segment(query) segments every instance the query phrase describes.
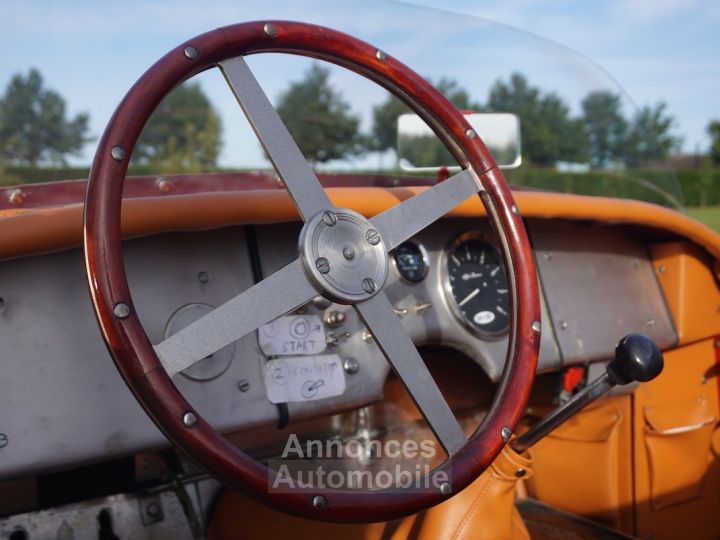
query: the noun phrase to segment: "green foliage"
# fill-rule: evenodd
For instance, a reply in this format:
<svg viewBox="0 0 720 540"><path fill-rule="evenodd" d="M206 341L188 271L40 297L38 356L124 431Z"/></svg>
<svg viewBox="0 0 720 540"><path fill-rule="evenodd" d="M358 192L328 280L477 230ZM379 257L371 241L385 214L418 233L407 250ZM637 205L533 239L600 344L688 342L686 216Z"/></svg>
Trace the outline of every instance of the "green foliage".
<svg viewBox="0 0 720 540"><path fill-rule="evenodd" d="M332 87L329 82L330 71L314 63L306 72L303 79L294 83L278 98L277 111L298 145L304 157L311 163L324 162L364 152L366 145L365 139L359 133L360 120L339 92Z"/></svg>
<svg viewBox="0 0 720 540"><path fill-rule="evenodd" d="M91 140L87 137L88 115L83 113L71 119L67 118L65 101L58 93L44 86L42 77L38 70L32 68L26 77L21 74L14 75L7 87L4 95L0 100L0 156L6 163L36 166L40 164L65 164L65 156L79 153L85 142Z"/></svg>
<svg viewBox="0 0 720 540"><path fill-rule="evenodd" d="M667 157L671 150L679 148L682 139L670 133L675 123L674 118L666 113L666 104L662 102L651 106L645 106L637 112L630 127L624 144L625 150L625 160L630 165L639 165L659 161Z"/></svg>
<svg viewBox="0 0 720 540"><path fill-rule="evenodd" d="M625 155L625 150L624 146L626 138L627 122L622 113L620 96L607 91L598 91L588 94L582 101L583 116L587 138L590 161L595 167L605 167L623 159Z"/></svg>
<svg viewBox="0 0 720 540"><path fill-rule="evenodd" d="M707 127L707 131L711 139L710 155L714 163L719 164L720 162L720 121L714 120L709 123Z"/></svg>
<svg viewBox="0 0 720 540"><path fill-rule="evenodd" d="M580 121L570 118L569 109L559 96L553 93L543 94L539 88L531 86L523 75L514 72L508 82L498 80L491 89L487 106L490 111L515 113L520 119L523 156L525 160L538 165L551 165L558 161L586 161L587 150Z"/></svg>
<svg viewBox="0 0 720 540"><path fill-rule="evenodd" d="M178 172L198 172L210 170L216 167L221 145L221 121L205 94L197 83L186 83L173 90L159 105L144 128L133 153L132 163L136 165L144 165L159 173Z"/></svg>

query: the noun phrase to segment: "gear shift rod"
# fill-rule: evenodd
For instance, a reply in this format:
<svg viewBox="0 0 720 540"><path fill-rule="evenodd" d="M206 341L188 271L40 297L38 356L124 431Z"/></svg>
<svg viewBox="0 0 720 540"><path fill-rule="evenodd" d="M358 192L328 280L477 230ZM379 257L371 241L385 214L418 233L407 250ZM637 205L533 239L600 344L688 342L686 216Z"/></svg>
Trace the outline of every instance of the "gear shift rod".
<svg viewBox="0 0 720 540"><path fill-rule="evenodd" d="M624 385L634 381L647 382L659 375L663 368L664 362L662 353L651 339L641 334L630 334L620 340L615 350L615 357L610 361L604 374L587 386L567 402L542 419L526 432L511 443L511 447L517 452L522 452L533 445L562 424L590 403L605 394L616 385Z"/></svg>

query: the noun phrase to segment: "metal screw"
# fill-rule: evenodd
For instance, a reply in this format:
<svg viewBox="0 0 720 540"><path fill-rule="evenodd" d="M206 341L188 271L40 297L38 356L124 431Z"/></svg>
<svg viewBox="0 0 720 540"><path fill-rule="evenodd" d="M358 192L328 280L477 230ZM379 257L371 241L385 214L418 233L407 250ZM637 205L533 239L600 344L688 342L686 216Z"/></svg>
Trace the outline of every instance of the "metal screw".
<svg viewBox="0 0 720 540"><path fill-rule="evenodd" d="M329 273L330 269L330 265L329 260L323 257L321 257L316 260L316 267L319 272L325 274Z"/></svg>
<svg viewBox="0 0 720 540"><path fill-rule="evenodd" d="M312 498L312 505L314 509L319 510L325 510L327 507L327 502L324 496L320 495L317 495Z"/></svg>
<svg viewBox="0 0 720 540"><path fill-rule="evenodd" d="M154 518L158 518L162 515L162 511L161 507L156 503L154 502L149 504L146 508L146 513L149 517Z"/></svg>
<svg viewBox="0 0 720 540"><path fill-rule="evenodd" d="M158 190L162 193L169 193L171 190L171 184L167 179L163 178L158 178L156 181L156 186Z"/></svg>
<svg viewBox="0 0 720 540"><path fill-rule="evenodd" d="M194 47L190 46L186 46L184 50L184 54L187 58L191 60L195 60L197 58L198 54L197 50Z"/></svg>
<svg viewBox="0 0 720 540"><path fill-rule="evenodd" d="M330 211L325 211L322 218L324 223L328 226L331 227L336 225L337 221L337 216L334 212Z"/></svg>
<svg viewBox="0 0 720 540"><path fill-rule="evenodd" d="M568 325L569 324L565 321L562 321L562 319L559 323L561 329L567 329Z"/></svg>
<svg viewBox="0 0 720 540"><path fill-rule="evenodd" d="M119 146L115 146L111 148L111 157L117 161L121 161L124 159L125 155L123 148Z"/></svg>
<svg viewBox="0 0 720 540"><path fill-rule="evenodd" d="M440 486L440 493L443 495L447 495L451 494L452 490L451 485L447 482L443 482Z"/></svg>
<svg viewBox="0 0 720 540"><path fill-rule="evenodd" d="M0 433L0 448L3 448L7 446L9 442L9 440L6 434L2 433Z"/></svg>
<svg viewBox="0 0 720 540"><path fill-rule="evenodd" d="M130 314L130 309L128 305L122 302L118 302L114 307L113 312L115 316L119 319L126 319Z"/></svg>
<svg viewBox="0 0 720 540"><path fill-rule="evenodd" d="M526 470L522 468L518 468L515 472L515 477L520 478L524 477L525 476L527 472Z"/></svg>
<svg viewBox="0 0 720 540"><path fill-rule="evenodd" d="M507 442L510 438L512 434L512 432L510 428L506 426L507 427L503 427L501 431L501 435L504 441Z"/></svg>
<svg viewBox="0 0 720 540"><path fill-rule="evenodd" d="M264 33L265 33L267 37L273 38L277 36L277 32L275 26L270 23L266 23L263 28Z"/></svg>
<svg viewBox="0 0 720 540"><path fill-rule="evenodd" d="M355 253L353 249L349 247L347 247L343 249L343 256L344 256L346 260L353 260L355 256Z"/></svg>
<svg viewBox="0 0 720 540"><path fill-rule="evenodd" d="M658 267L658 272L661 273L665 273L666 271L666 267L663 265L662 265Z"/></svg>
<svg viewBox="0 0 720 540"><path fill-rule="evenodd" d="M540 333L541 329L541 323L538 321L534 321L531 327L534 332L539 333Z"/></svg>
<svg viewBox="0 0 720 540"><path fill-rule="evenodd" d="M385 61L387 57L387 55L384 51L380 50L377 50L376 53L376 58L380 61Z"/></svg>
<svg viewBox="0 0 720 540"><path fill-rule="evenodd" d="M352 375L357 373L359 369L359 363L355 358L349 357L344 360L343 364L343 368L345 372Z"/></svg>
<svg viewBox="0 0 720 540"><path fill-rule="evenodd" d="M190 428L194 427L197 423L197 419L196 415L192 412L187 412L182 416L182 421L184 426Z"/></svg>
<svg viewBox="0 0 720 540"><path fill-rule="evenodd" d="M238 382L237 386L239 390L239 391L244 393L248 391L250 388L250 382L246 379L242 379Z"/></svg>
<svg viewBox="0 0 720 540"><path fill-rule="evenodd" d="M365 278L362 283L363 288L366 293L370 294L374 293L376 289L376 285L373 279L371 278Z"/></svg>
<svg viewBox="0 0 720 540"><path fill-rule="evenodd" d="M473 139L475 138L477 134L476 133L473 129L467 129L465 133L468 139Z"/></svg>
<svg viewBox="0 0 720 540"><path fill-rule="evenodd" d="M368 242L372 245L376 245L379 244L380 240L380 236L378 232L374 229L369 229L366 234L366 238Z"/></svg>
<svg viewBox="0 0 720 540"><path fill-rule="evenodd" d="M17 206L23 203L25 199L25 195L21 189L14 189L9 191L7 197L9 203Z"/></svg>

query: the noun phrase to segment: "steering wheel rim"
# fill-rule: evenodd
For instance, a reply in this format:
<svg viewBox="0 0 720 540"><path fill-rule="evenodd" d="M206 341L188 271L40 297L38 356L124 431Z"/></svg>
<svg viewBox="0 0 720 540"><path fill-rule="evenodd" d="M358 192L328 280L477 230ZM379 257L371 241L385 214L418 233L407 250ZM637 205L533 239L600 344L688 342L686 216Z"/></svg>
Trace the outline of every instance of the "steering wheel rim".
<svg viewBox="0 0 720 540"><path fill-rule="evenodd" d="M337 64L367 77L396 95L430 125L464 169L462 173L398 205L423 204L433 196L454 193L449 202L461 203L462 188L473 182L499 238L510 286L510 321L509 346L504 373L492 406L480 426L461 448L453 448L450 458L440 466L452 480L452 494L462 490L490 465L510 437L525 408L535 374L540 342L540 304L534 259L522 219L508 187L489 150L454 106L425 80L385 52L345 34L324 27L289 21L255 21L221 28L193 38L166 54L135 83L117 108L100 141L89 178L84 216L84 239L86 270L94 309L103 337L119 370L137 400L169 440L214 476L270 506L301 516L328 521L355 522L389 520L423 510L448 498L447 490L422 491L402 490L364 492L300 487L291 493L279 493L269 489L273 473L232 445L197 414L175 386L136 315L125 272L120 219L123 184L130 156L145 123L165 95L181 82L211 67L220 67L240 102L238 85L247 79L233 78L233 70L245 70L243 56L263 52L283 52L313 57ZM306 223L326 207L317 207L278 169L284 166L272 159ZM399 216L386 211L368 225L385 224L379 235L387 252L398 243L393 236ZM354 306L364 316L358 305L371 310L382 302L380 292L374 291ZM321 188L310 193L329 201ZM262 141L263 127L254 126Z"/></svg>

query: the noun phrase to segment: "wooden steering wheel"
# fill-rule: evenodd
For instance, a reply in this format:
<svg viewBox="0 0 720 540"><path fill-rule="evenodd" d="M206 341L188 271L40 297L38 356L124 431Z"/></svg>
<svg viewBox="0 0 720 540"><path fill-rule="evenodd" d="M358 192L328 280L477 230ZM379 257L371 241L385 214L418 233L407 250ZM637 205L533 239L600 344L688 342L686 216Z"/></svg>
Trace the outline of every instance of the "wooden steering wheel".
<svg viewBox="0 0 720 540"><path fill-rule="evenodd" d="M407 515L437 504L466 487L490 465L510 437L523 412L535 374L540 341L540 305L534 260L524 226L510 191L490 152L458 110L424 79L385 52L345 34L319 26L287 21L258 21L224 27L193 38L165 55L136 82L117 108L100 141L90 175L85 206L84 239L86 270L96 316L105 340L117 366L137 400L170 441L216 478L275 508L313 519L348 522L381 521ZM304 488L281 494L270 489L275 473L233 446L195 412L170 379L173 375L272 320L306 303L318 293L355 308L449 456L440 467L452 481L434 490L395 489L378 492ZM305 222L299 241L298 259L157 345L151 343L136 315L124 268L120 219L123 184L131 154L142 129L161 99L185 79L215 66L221 70ZM396 95L430 125L461 165L462 172L370 219L351 210L334 207L242 57L262 52L283 52L318 58L355 71ZM388 273L388 252L478 192L499 238L509 279L511 316L509 346L503 378L489 412L473 435L468 440L382 290Z"/></svg>

